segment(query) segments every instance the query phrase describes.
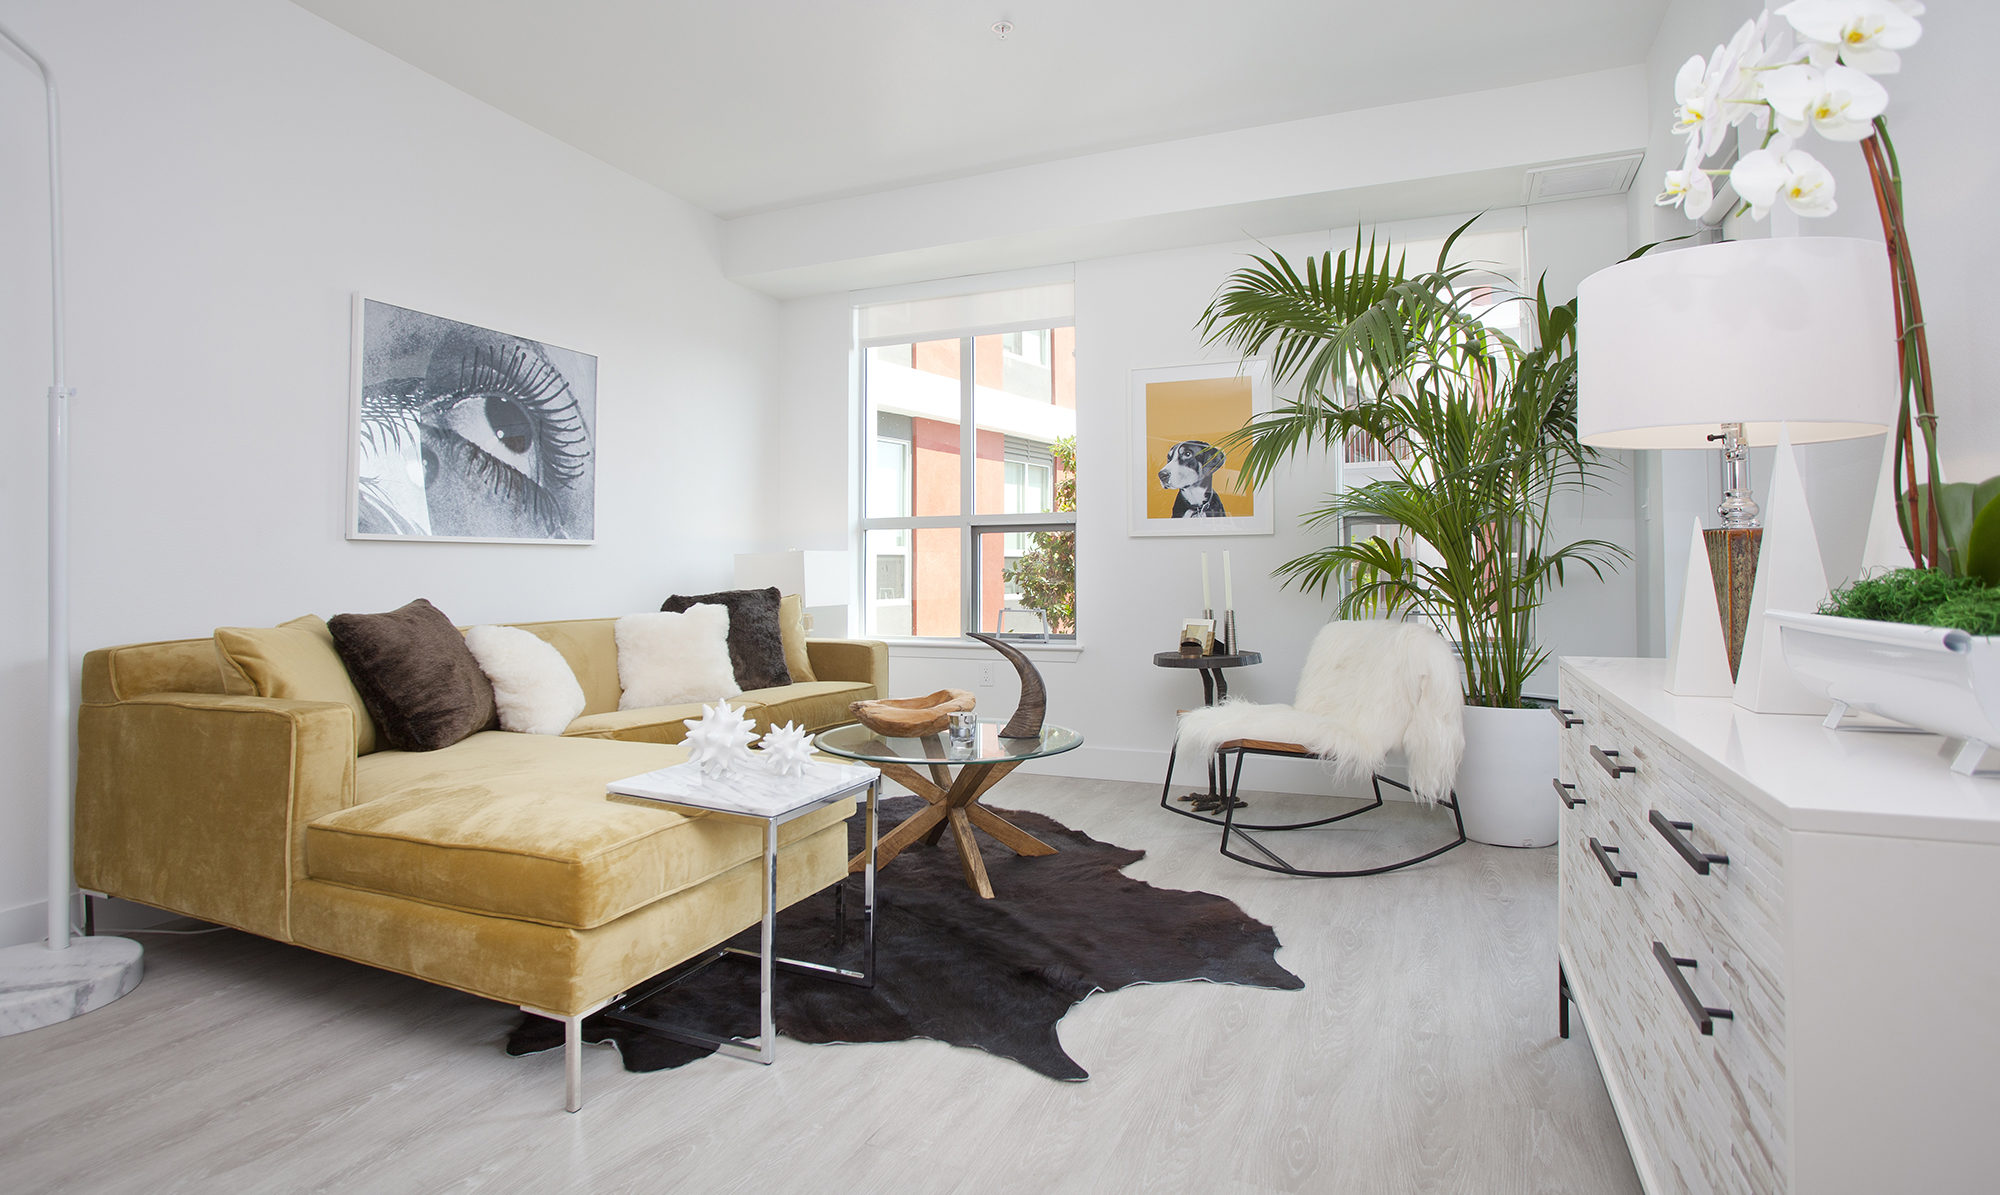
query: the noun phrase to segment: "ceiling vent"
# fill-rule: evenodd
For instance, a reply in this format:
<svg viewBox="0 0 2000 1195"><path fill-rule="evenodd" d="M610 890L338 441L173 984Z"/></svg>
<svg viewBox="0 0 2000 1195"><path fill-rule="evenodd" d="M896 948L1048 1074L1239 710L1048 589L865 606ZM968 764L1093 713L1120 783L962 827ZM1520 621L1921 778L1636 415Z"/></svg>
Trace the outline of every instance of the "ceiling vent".
<svg viewBox="0 0 2000 1195"><path fill-rule="evenodd" d="M1625 154L1528 169L1525 181L1525 203L1530 204L1554 202L1624 193L1629 188L1643 156L1640 151Z"/></svg>

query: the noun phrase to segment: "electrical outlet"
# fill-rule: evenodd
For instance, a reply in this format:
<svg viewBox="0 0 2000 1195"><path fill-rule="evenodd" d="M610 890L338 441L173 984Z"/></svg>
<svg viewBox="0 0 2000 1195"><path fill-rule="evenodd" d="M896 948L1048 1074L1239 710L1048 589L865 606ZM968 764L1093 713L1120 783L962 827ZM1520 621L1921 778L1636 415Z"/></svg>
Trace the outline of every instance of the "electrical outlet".
<svg viewBox="0 0 2000 1195"><path fill-rule="evenodd" d="M987 663L980 665L978 683L980 687L993 687L996 681L996 664Z"/></svg>

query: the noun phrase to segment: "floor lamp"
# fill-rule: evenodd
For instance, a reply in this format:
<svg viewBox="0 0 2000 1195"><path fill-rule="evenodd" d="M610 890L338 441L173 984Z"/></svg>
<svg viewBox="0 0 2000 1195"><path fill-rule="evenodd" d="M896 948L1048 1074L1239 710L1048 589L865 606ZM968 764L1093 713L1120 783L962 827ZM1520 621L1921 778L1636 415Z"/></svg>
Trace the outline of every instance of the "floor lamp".
<svg viewBox="0 0 2000 1195"><path fill-rule="evenodd" d="M1586 278L1578 289L1578 425L1580 439L1590 446L1629 449L1719 448L1724 468L1717 526L1704 530L1689 573L1712 569L1725 660L1705 658L1717 642L1710 634L1675 635L1677 656L1694 643L1704 659L1670 661L1669 689L1706 696L1699 688L1675 688L1673 677L1695 675L1743 696L1737 669L1747 640L1759 638L1750 619L1760 554L1768 553L1758 505L1751 497L1748 449L1791 444L1880 435L1892 420L1897 397L1897 346L1886 255L1880 242L1833 237L1779 237L1658 252L1615 265ZM1792 462L1781 458L1772 496L1780 511L1773 533L1796 537L1800 552L1783 554L1790 569L1819 556ZM1791 590L1779 600L1817 603L1824 594L1825 577L1771 576L1762 588ZM1695 611L1682 611L1684 629Z"/></svg>
<svg viewBox="0 0 2000 1195"><path fill-rule="evenodd" d="M0 38L18 50L40 73L46 92L49 158L53 379L48 394L48 659L48 877L46 942L0 949L0 1036L64 1021L117 999L138 984L143 968L141 947L129 939L102 936L72 940L70 918L72 907L71 836L72 803L71 700L68 623L68 405L64 329L64 278L57 91L47 63L8 29L0 25Z"/></svg>

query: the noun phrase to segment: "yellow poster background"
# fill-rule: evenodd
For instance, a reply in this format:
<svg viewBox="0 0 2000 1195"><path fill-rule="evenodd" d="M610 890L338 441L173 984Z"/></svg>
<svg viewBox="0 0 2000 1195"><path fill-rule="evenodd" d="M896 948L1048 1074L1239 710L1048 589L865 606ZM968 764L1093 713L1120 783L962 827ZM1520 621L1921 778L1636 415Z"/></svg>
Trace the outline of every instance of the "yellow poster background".
<svg viewBox="0 0 2000 1195"><path fill-rule="evenodd" d="M1144 478L1147 519L1170 519L1178 491L1161 487L1157 476L1170 448L1184 440L1199 440L1212 445L1249 423L1253 413L1251 380L1248 376L1150 383L1145 386L1146 456L1149 466ZM1236 460L1244 450L1239 448L1230 453L1231 458L1210 479L1229 517L1248 517L1255 513L1255 496L1242 488Z"/></svg>

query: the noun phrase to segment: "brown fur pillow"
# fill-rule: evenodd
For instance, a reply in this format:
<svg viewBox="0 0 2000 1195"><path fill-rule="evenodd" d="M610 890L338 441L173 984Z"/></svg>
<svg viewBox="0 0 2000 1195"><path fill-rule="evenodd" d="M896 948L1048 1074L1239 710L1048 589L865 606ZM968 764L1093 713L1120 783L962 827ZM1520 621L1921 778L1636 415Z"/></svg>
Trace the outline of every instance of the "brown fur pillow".
<svg viewBox="0 0 2000 1195"><path fill-rule="evenodd" d="M435 751L497 724L494 690L455 625L429 602L420 598L397 610L378 614L342 614L328 620L337 651L387 745L407 751Z"/></svg>
<svg viewBox="0 0 2000 1195"><path fill-rule="evenodd" d="M696 604L724 605L729 611L728 649L737 684L744 691L787 685L793 682L787 666L779 618L780 596L777 587L754 590L738 590L691 596L671 595L661 606L662 612L679 613Z"/></svg>

